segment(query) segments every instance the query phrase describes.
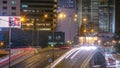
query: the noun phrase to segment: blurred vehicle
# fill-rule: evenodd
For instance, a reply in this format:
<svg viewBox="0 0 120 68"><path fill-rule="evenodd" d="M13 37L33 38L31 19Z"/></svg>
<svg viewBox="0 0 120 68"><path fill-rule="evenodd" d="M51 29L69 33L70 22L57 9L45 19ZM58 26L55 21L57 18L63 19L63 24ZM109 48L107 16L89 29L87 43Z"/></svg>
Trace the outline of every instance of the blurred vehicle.
<svg viewBox="0 0 120 68"><path fill-rule="evenodd" d="M58 48L65 49L71 49L71 47L69 46L61 46Z"/></svg>
<svg viewBox="0 0 120 68"><path fill-rule="evenodd" d="M108 58L108 61L110 65L115 65L116 64L116 60L115 60L112 58Z"/></svg>

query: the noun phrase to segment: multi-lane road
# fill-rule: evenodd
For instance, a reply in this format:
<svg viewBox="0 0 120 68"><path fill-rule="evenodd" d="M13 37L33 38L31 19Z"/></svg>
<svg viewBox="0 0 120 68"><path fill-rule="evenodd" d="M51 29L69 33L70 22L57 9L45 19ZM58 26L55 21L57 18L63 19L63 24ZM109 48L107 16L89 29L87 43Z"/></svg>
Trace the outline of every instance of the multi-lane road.
<svg viewBox="0 0 120 68"><path fill-rule="evenodd" d="M106 53L104 57L104 52L100 52L102 51L98 48L93 47L89 46L83 47L79 46L81 47L75 47L70 50L58 49L54 49L54 51L51 49L44 51L40 52L36 54L31 55L31 54L29 55L27 54L14 60L15 61L11 61L11 68L105 68L103 67L99 67L103 65L107 63L105 61ZM52 63L52 59L54 56L54 59L59 58L53 62ZM5 64L3 67L3 68L7 68ZM27 57L30 56L30 57L25 59L23 58ZM108 66L110 67L106 66L109 68L111 68L111 66ZM112 66L112 67L116 67L114 66ZM107 56L109 57L108 54ZM53 64L50 64L51 63Z"/></svg>
<svg viewBox="0 0 120 68"><path fill-rule="evenodd" d="M95 50L88 51L80 49L79 50L75 50L68 56L66 56L62 62L59 62L61 63L54 67L57 68L62 68L60 67L67 68L86 68L84 67L88 66L90 60L94 54L95 52Z"/></svg>
<svg viewBox="0 0 120 68"><path fill-rule="evenodd" d="M53 54L52 50L48 50L34 55L33 56L28 58L23 61L12 66L12 68L44 68L52 62ZM58 57L67 51L68 50L62 50L58 49L60 50L54 50L54 59L58 58Z"/></svg>
<svg viewBox="0 0 120 68"><path fill-rule="evenodd" d="M83 48L79 47L81 48L74 48L68 52L59 59L55 61L52 65L52 66L47 67L50 68L62 68L60 67L65 68L84 68L88 67L89 68L90 66L90 62L92 58L95 54L96 53L99 51L95 48L91 48L91 50L88 46L87 48L89 49Z"/></svg>
<svg viewBox="0 0 120 68"><path fill-rule="evenodd" d="M54 48L54 51L53 49L49 49L43 50L37 53L29 53L25 55L15 59L16 60L13 60L10 62L11 66L10 68L44 68L51 63L52 63L52 59L54 56L54 60L55 59L59 57L67 51L69 50L57 49L59 48ZM8 63L7 63L2 66L0 68L9 68L8 65Z"/></svg>

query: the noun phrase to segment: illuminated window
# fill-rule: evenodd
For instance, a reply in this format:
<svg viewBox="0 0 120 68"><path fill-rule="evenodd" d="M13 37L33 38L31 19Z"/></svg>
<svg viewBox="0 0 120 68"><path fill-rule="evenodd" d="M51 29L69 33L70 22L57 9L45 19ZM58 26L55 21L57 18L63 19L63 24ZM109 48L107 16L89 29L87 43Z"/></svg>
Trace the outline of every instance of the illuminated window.
<svg viewBox="0 0 120 68"><path fill-rule="evenodd" d="M52 36L48 36L48 39L51 40L52 38Z"/></svg>
<svg viewBox="0 0 120 68"><path fill-rule="evenodd" d="M32 12L35 12L35 10L32 10Z"/></svg>
<svg viewBox="0 0 120 68"><path fill-rule="evenodd" d="M39 10L36 10L36 12L39 12Z"/></svg>
<svg viewBox="0 0 120 68"><path fill-rule="evenodd" d="M12 0L14 1L11 1L11 4L14 5L16 4L16 1Z"/></svg>
<svg viewBox="0 0 120 68"><path fill-rule="evenodd" d="M27 8L28 6L29 5L23 4L22 3L22 8Z"/></svg>
<svg viewBox="0 0 120 68"><path fill-rule="evenodd" d="M23 12L28 12L28 10L23 10Z"/></svg>
<svg viewBox="0 0 120 68"><path fill-rule="evenodd" d="M54 2L57 2L57 0L54 0Z"/></svg>
<svg viewBox="0 0 120 68"><path fill-rule="evenodd" d="M36 21L39 21L39 19L36 19Z"/></svg>
<svg viewBox="0 0 120 68"><path fill-rule="evenodd" d="M59 40L61 39L61 36L56 36L56 39Z"/></svg>

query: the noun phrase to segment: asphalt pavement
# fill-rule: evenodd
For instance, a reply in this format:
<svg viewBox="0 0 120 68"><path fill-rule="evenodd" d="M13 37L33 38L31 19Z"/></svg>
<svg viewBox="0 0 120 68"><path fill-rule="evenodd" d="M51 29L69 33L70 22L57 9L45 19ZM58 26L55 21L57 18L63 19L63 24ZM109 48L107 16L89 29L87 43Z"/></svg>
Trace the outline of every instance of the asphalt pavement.
<svg viewBox="0 0 120 68"><path fill-rule="evenodd" d="M41 51L37 53L36 53L30 57L25 59L18 63L12 66L11 68L44 68L51 63L52 63L53 59L54 56L54 60L61 56L63 54L69 50L67 49L56 49L52 50L54 49L48 49L50 50Z"/></svg>
<svg viewBox="0 0 120 68"><path fill-rule="evenodd" d="M49 68L84 68L88 67L89 63L89 62L93 56L96 51L97 50L89 50L91 51L87 50L84 50L76 48L73 49L66 54L61 62L59 62L56 66L52 66ZM54 64L53 63L53 65L54 65Z"/></svg>

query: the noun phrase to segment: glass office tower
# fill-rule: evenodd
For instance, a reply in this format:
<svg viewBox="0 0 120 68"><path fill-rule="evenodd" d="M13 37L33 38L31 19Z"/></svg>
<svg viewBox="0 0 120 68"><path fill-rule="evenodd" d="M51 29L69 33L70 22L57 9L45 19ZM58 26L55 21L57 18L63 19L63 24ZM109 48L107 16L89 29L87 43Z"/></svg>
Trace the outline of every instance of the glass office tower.
<svg viewBox="0 0 120 68"><path fill-rule="evenodd" d="M81 34L85 34L84 33L85 28L87 32L85 33L89 33L87 34L91 33L91 30L94 30L94 33L103 32L110 32L114 33L115 29L115 9L114 0L76 0L77 5L78 9L77 7L78 16L79 30L80 35ZM83 20L86 19L86 21Z"/></svg>

